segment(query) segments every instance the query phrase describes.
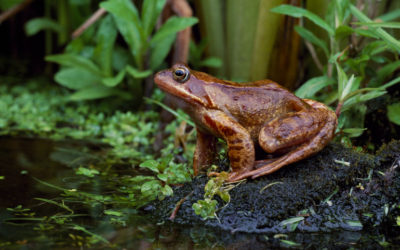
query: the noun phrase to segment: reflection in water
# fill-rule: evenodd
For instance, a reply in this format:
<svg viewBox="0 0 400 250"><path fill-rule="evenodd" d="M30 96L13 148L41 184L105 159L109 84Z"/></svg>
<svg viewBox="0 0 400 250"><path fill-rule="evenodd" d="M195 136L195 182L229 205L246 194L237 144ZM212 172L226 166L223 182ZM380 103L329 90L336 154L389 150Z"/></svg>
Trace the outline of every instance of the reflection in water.
<svg viewBox="0 0 400 250"><path fill-rule="evenodd" d="M7 246L24 245L30 248L52 248L111 247L133 249L152 249L156 248L175 249L197 249L206 248L229 249L258 249L287 247L306 248L344 248L355 247L380 248L378 242L383 239L375 239L366 233L356 232L336 232L328 234L308 234L296 233L284 235L231 234L230 232L216 231L200 226L186 227L177 226L167 221L160 225L150 222L151 214L146 214L142 211L127 208L125 211L129 214L126 225L118 224L118 220L112 220L103 214L105 208L93 204L84 210L79 203L72 207L74 211L74 220L68 224L63 221L63 217L50 217L60 211L66 212L61 208L34 198L38 197L60 202L60 190L41 184L35 178L59 187L70 189L89 189L93 193L111 192L99 181L94 181L90 186L83 182L87 179L79 177L75 173L74 168L86 164L99 158L95 155L102 149L98 146L76 141L69 141L57 142L41 139L15 138L0 137L0 175L4 179L0 179L0 249ZM34 217L43 219L42 224L29 224L25 221L9 220L19 214L6 208L14 208L19 205L32 210L18 213L35 213ZM60 220L46 225L45 220ZM128 167L121 170L126 172Z"/></svg>

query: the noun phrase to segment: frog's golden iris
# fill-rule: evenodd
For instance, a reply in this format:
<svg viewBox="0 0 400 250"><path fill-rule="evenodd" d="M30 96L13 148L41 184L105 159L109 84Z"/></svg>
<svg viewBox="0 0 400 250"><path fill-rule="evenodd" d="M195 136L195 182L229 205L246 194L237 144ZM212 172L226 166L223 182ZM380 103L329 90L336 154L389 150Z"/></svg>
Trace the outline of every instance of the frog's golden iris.
<svg viewBox="0 0 400 250"><path fill-rule="evenodd" d="M189 79L189 74L190 74L188 69L181 67L183 68L178 68L174 70L173 75L173 76L175 80L181 83L183 83Z"/></svg>

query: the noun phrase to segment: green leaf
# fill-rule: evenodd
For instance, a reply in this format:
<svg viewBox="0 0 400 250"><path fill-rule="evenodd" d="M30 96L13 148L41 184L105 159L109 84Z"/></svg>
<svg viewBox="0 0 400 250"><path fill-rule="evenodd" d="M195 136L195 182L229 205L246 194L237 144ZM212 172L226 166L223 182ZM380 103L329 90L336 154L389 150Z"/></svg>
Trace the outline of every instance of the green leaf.
<svg viewBox="0 0 400 250"><path fill-rule="evenodd" d="M161 186L161 185L160 181L156 180L152 180L145 183L141 186L141 192L144 193L153 192L151 193L157 194L154 192L157 192Z"/></svg>
<svg viewBox="0 0 400 250"><path fill-rule="evenodd" d="M389 28L400 29L400 22L354 22L353 24L364 26L373 27L385 28Z"/></svg>
<svg viewBox="0 0 400 250"><path fill-rule="evenodd" d="M155 71L160 66L167 56L175 40L176 34L171 34L160 41L152 47L150 57L150 68Z"/></svg>
<svg viewBox="0 0 400 250"><path fill-rule="evenodd" d="M141 16L142 20L143 28L145 36L146 37L150 36L155 26L157 19L159 16L166 2L166 0L145 0L143 3Z"/></svg>
<svg viewBox="0 0 400 250"><path fill-rule="evenodd" d="M121 211L109 210L104 210L104 214L109 215L120 217L124 216L124 213L120 212Z"/></svg>
<svg viewBox="0 0 400 250"><path fill-rule="evenodd" d="M306 17L307 18L311 21L325 30L332 36L334 35L334 31L325 21L315 14L305 9L289 5L284 4L279 6L272 9L270 10L273 12L287 15L298 18L302 17Z"/></svg>
<svg viewBox="0 0 400 250"><path fill-rule="evenodd" d="M345 101L342 108L342 112L346 111L354 105L363 103L364 102L378 97L383 95L387 93L385 90L378 89L376 90L367 92L366 94L358 94L353 96Z"/></svg>
<svg viewBox="0 0 400 250"><path fill-rule="evenodd" d="M94 50L94 58L98 65L100 65L102 71L105 76L112 77L112 61L114 45L117 37L117 32L116 27L113 20L110 15L104 18L101 22L96 35L97 44Z"/></svg>
<svg viewBox="0 0 400 250"><path fill-rule="evenodd" d="M222 60L220 58L214 57L209 57L203 60L199 63L199 66L204 67L218 68L222 66Z"/></svg>
<svg viewBox="0 0 400 250"><path fill-rule="evenodd" d="M105 86L110 87L114 87L121 83L125 76L126 72L125 70L122 70L114 77L103 78L101 81Z"/></svg>
<svg viewBox="0 0 400 250"><path fill-rule="evenodd" d="M343 133L350 134L347 136L352 137L357 137L361 135L365 130L368 130L365 128L347 128L342 130Z"/></svg>
<svg viewBox="0 0 400 250"><path fill-rule="evenodd" d="M400 125L400 101L399 103L395 103L387 106L387 116L390 121L398 125Z"/></svg>
<svg viewBox="0 0 400 250"><path fill-rule="evenodd" d="M306 40L307 40L313 44L318 46L319 47L323 50L327 58L329 58L329 51L326 42L320 39L316 36L310 31L303 27L299 26L295 26L295 29L298 34Z"/></svg>
<svg viewBox="0 0 400 250"><path fill-rule="evenodd" d="M298 243L293 241L281 239L281 242L285 245L292 247L300 246L302 245Z"/></svg>
<svg viewBox="0 0 400 250"><path fill-rule="evenodd" d="M361 227L361 228L363 227L361 222L357 220L358 221L354 220L346 220L346 224L347 224L352 227Z"/></svg>
<svg viewBox="0 0 400 250"><path fill-rule="evenodd" d="M335 38L338 39L342 39L349 36L355 32L354 29L346 25L342 25L337 28L336 27L335 34Z"/></svg>
<svg viewBox="0 0 400 250"><path fill-rule="evenodd" d="M152 74L152 70L141 71L137 69L132 67L129 65L126 66L126 70L133 78L138 79L146 78Z"/></svg>
<svg viewBox="0 0 400 250"><path fill-rule="evenodd" d="M169 196L173 195L173 191L171 187L169 185L165 185L162 189L162 191L161 189L163 195L165 196Z"/></svg>
<svg viewBox="0 0 400 250"><path fill-rule="evenodd" d="M34 18L28 21L25 25L25 31L27 36L32 36L43 30L50 30L56 32L62 32L63 28L60 24L55 21L48 18L42 17L44 18Z"/></svg>
<svg viewBox="0 0 400 250"><path fill-rule="evenodd" d="M94 177L94 176L99 174L99 171L95 169L90 169L82 167L79 167L77 171L76 170L76 174L81 175L83 175L89 177Z"/></svg>
<svg viewBox="0 0 400 250"><path fill-rule="evenodd" d="M66 68L58 71L55 75L55 81L61 85L68 88L76 90L87 88L97 84L101 82L101 78L98 76L88 71L81 68Z"/></svg>
<svg viewBox="0 0 400 250"><path fill-rule="evenodd" d="M394 79L380 87L380 88L384 89L394 85L400 82L400 77L398 77Z"/></svg>
<svg viewBox="0 0 400 250"><path fill-rule="evenodd" d="M145 42L145 38L143 29L139 19L137 8L134 6L130 0L111 0L104 2L100 3L100 7L105 9L112 14L116 22L118 29L129 46L131 52L135 59L135 62L139 65L141 65L142 55L142 48Z"/></svg>
<svg viewBox="0 0 400 250"><path fill-rule="evenodd" d="M383 40L398 52L400 52L400 42L381 28L370 27L370 28L372 32ZM369 23L373 21L369 18L363 13L353 5L350 5L350 9L352 13L359 21Z"/></svg>
<svg viewBox="0 0 400 250"><path fill-rule="evenodd" d="M148 160L144 162L142 162L139 166L139 167L144 168L146 168L156 173L159 173L159 168L158 170L159 164L157 161L153 160Z"/></svg>
<svg viewBox="0 0 400 250"><path fill-rule="evenodd" d="M178 17L174 16L170 18L164 23L153 37L150 42L152 46L153 46L160 42L160 41L164 41L165 38L177 33L178 32L195 24L198 22L198 19L194 17Z"/></svg>
<svg viewBox="0 0 400 250"><path fill-rule="evenodd" d="M82 89L79 90L70 96L69 95L69 99L72 101L76 101L87 100L98 99L118 94L119 93L118 91L111 88L105 87L106 86L96 85L98 86L94 86Z"/></svg>
<svg viewBox="0 0 400 250"><path fill-rule="evenodd" d="M72 67L81 68L82 70L86 70L91 72L99 76L102 76L102 73L98 66L88 59L82 56L77 55L73 54L69 54L65 53L66 54L62 54L46 56L45 59L48 61L55 62L64 66L68 66Z"/></svg>
<svg viewBox="0 0 400 250"><path fill-rule="evenodd" d="M382 20L382 21L386 22L397 19L400 17L400 9L396 9L388 13L386 13L376 18L378 20Z"/></svg>
<svg viewBox="0 0 400 250"><path fill-rule="evenodd" d="M348 78L346 74L343 70L341 66L335 61L336 66L337 70L338 78L338 93L340 97L344 96L342 94L345 87L348 82Z"/></svg>
<svg viewBox="0 0 400 250"><path fill-rule="evenodd" d="M300 216L299 217L295 217L287 219L281 222L280 221L280 225L284 226L290 224L291 224L305 220L304 219L304 217Z"/></svg>
<svg viewBox="0 0 400 250"><path fill-rule="evenodd" d="M316 77L309 80L302 85L297 89L295 93L298 97L303 98L309 98L314 97L315 94L322 89L334 83L333 79L326 76L319 76L321 77Z"/></svg>

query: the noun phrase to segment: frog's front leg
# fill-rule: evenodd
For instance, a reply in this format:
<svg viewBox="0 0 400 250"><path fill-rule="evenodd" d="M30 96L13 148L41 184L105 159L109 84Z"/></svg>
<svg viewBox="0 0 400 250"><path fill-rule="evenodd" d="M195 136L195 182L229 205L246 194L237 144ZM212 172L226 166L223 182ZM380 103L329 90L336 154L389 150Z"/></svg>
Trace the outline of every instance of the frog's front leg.
<svg viewBox="0 0 400 250"><path fill-rule="evenodd" d="M197 176L199 172L200 171L205 167L207 167L211 165L212 161L214 158L216 151L216 140L215 136L208 134L202 132L201 130L197 129L197 136L196 147L195 152L193 158L193 167L194 175Z"/></svg>
<svg viewBox="0 0 400 250"><path fill-rule="evenodd" d="M245 128L232 118L221 111L215 110L211 110L202 115L203 122L208 128L227 142L228 148L228 154L232 171L229 175L228 181L234 180L238 176L242 175L247 172L252 170L255 162L255 155L254 144L249 133ZM210 175L218 175L218 173L210 173Z"/></svg>

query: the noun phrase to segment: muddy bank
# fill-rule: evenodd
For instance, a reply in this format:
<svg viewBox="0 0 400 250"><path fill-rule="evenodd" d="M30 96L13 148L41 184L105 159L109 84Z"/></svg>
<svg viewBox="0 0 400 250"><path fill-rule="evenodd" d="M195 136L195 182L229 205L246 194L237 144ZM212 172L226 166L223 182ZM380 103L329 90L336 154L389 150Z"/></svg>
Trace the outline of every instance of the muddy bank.
<svg viewBox="0 0 400 250"><path fill-rule="evenodd" d="M174 189L174 196L148 206L144 209L153 213L154 217L160 222L171 223L168 219L177 202L193 191L180 208L173 223L191 226L206 226L231 232L260 233L286 233L292 230L289 225L282 225L282 221L295 217L304 217L297 226L296 232L331 232L335 230L346 230L357 231L364 230L381 232L390 228L389 234L398 235L399 231L396 226L396 218L400 213L400 180L399 176L400 152L400 141L393 141L379 150L376 155L355 152L338 144L331 144L318 154L308 159L284 168L273 174L253 180L249 180L230 191L231 201L226 207L220 199L218 206L222 208L217 213L219 220L215 219L202 220L192 209L192 204L203 198L205 185L207 178L203 176L196 178L193 182ZM264 190L267 185L275 183Z"/></svg>

